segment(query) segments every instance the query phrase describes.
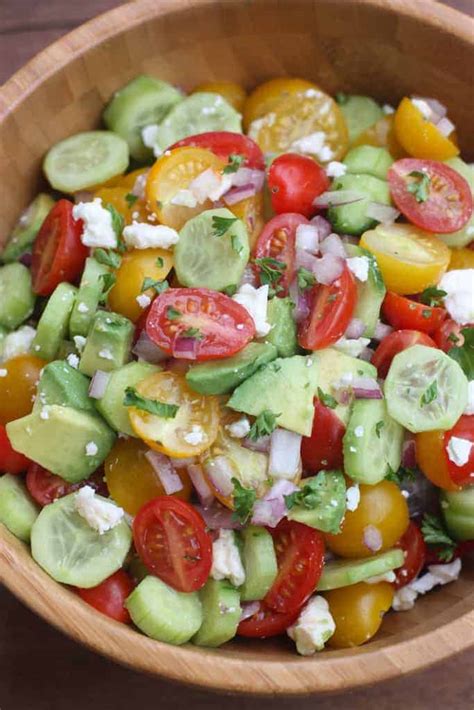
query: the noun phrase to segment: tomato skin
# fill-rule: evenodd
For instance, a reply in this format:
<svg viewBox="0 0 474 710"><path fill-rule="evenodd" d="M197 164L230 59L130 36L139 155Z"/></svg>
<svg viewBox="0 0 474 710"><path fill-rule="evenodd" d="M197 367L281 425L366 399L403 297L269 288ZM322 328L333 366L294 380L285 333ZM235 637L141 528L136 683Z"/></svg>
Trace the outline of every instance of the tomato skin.
<svg viewBox="0 0 474 710"><path fill-rule="evenodd" d="M224 294L207 289L179 288L170 288L156 298L151 306L146 323L146 332L153 342L166 352L178 357L200 361L229 357L242 349L255 336L255 323L245 308ZM203 337L200 339L196 338L195 351L192 355L180 355L176 348L182 333L190 327L197 327ZM183 316L170 321L167 316L168 308L172 308L182 311ZM243 325L242 329L237 329L236 325Z"/></svg>
<svg viewBox="0 0 474 710"><path fill-rule="evenodd" d="M281 276L273 285L277 292L276 296L285 297L288 293L289 286L293 279L295 271L295 238L297 227L303 224L308 224L308 220L300 214L292 213L278 214L266 224L257 241L255 248L255 259L271 257L287 265ZM257 267L257 271L259 274L261 268Z"/></svg>
<svg viewBox="0 0 474 710"><path fill-rule="evenodd" d="M48 363L44 360L32 355L25 354L10 359L2 363L2 369L6 370L6 375L0 378L0 424L4 424L27 415L32 411L41 370Z"/></svg>
<svg viewBox="0 0 474 710"><path fill-rule="evenodd" d="M321 575L324 562L324 542L321 533L312 528L300 523L283 519L277 527L269 530L273 538L277 557L279 571L274 583L264 599L265 605L280 613L289 613L300 608L314 591Z"/></svg>
<svg viewBox="0 0 474 710"><path fill-rule="evenodd" d="M36 237L33 247L31 268L33 283L33 290L37 295L47 296L51 294L59 283L63 281L74 282L81 275L89 250L81 243L83 224L81 220L75 220L72 215L73 203L65 199L61 199L53 207L45 219Z"/></svg>
<svg viewBox="0 0 474 710"><path fill-rule="evenodd" d="M371 362L377 369L379 378L385 379L389 370L392 361L395 355L407 348L417 344L424 345L428 347L437 347L435 342L426 334L415 330L402 330L394 331L384 338L377 347L372 358Z"/></svg>
<svg viewBox="0 0 474 710"><path fill-rule="evenodd" d="M13 475L18 475L27 469L30 463L29 459L23 455L15 451L12 447L4 426L0 424L0 473L9 473Z"/></svg>
<svg viewBox="0 0 474 710"><path fill-rule="evenodd" d="M212 564L212 539L206 530L204 521L198 512L188 503L166 496L160 496L147 503L140 509L133 522L133 537L136 549L140 557L151 573L157 576L178 591L191 592L200 589L208 579Z"/></svg>
<svg viewBox="0 0 474 710"><path fill-rule="evenodd" d="M457 172L443 163L433 160L423 160L411 158L404 158L395 162L388 171L387 177L392 197L397 207L405 216L410 221L419 227L428 231L440 233L450 233L460 230L468 221L472 213L473 205L471 190L466 180ZM408 184L412 182L416 183L420 176L412 176L413 172L423 173L429 177L428 198L422 202L418 202L414 194L409 191Z"/></svg>
<svg viewBox="0 0 474 710"><path fill-rule="evenodd" d="M384 317L390 325L398 330L415 330L430 334L439 328L443 321L447 317L447 313L444 308L428 306L388 290L382 305L382 312Z"/></svg>
<svg viewBox="0 0 474 710"><path fill-rule="evenodd" d="M446 458L447 469L452 481L457 485L464 486L474 483L474 415L462 415L451 430L444 434L444 450ZM447 450L451 437L457 437L471 442L472 444L468 460L464 465L458 466L450 459Z"/></svg>
<svg viewBox="0 0 474 710"><path fill-rule="evenodd" d="M445 490L452 491L460 490L459 486L456 485L449 474L447 463L447 456L444 447L444 431L437 430L419 433L415 435L416 457L416 461L423 474L436 486Z"/></svg>
<svg viewBox="0 0 474 710"><path fill-rule="evenodd" d="M336 626L335 634L326 642L333 648L348 648L361 645L371 639L380 628L384 614L390 609L395 591L390 583L384 582L373 584L360 583L336 589L324 593Z"/></svg>
<svg viewBox="0 0 474 710"><path fill-rule="evenodd" d="M181 147L193 147L207 149L227 163L231 154L235 154L244 156L245 160L242 165L253 169L261 170L265 170L265 161L263 153L255 141L244 135L226 131L212 131L184 138L172 145L169 150Z"/></svg>
<svg viewBox="0 0 474 710"><path fill-rule="evenodd" d="M237 635L249 638L266 638L283 634L289 626L295 622L299 614L299 608L286 613L280 613L273 610L268 607L262 602L260 608L254 615L240 622L237 631Z"/></svg>
<svg viewBox="0 0 474 710"><path fill-rule="evenodd" d="M394 570L396 578L394 585L395 589L399 589L415 579L424 566L426 561L427 547L420 529L418 525L411 520L408 528L395 547L401 548L404 552L405 556L404 564L399 568Z"/></svg>
<svg viewBox="0 0 474 710"><path fill-rule="evenodd" d="M287 153L276 158L271 164L268 175L268 183L271 195L272 207L277 214L286 213L298 213L308 218L313 217L319 210L313 205L314 199L329 188L330 182L323 168L311 158L299 154Z"/></svg>
<svg viewBox="0 0 474 710"><path fill-rule="evenodd" d="M312 305L310 314L300 325L298 329L298 340L301 347L310 350L318 350L328 347L336 342L345 333L353 314L357 298L357 289L355 277L346 265L340 277L330 285L317 284L311 290Z"/></svg>
<svg viewBox="0 0 474 710"><path fill-rule="evenodd" d="M132 579L124 570L120 569L97 586L86 589L78 588L77 592L81 599L103 614L119 622L126 624L132 623L128 610L124 607L124 602L134 589L134 585Z"/></svg>
<svg viewBox="0 0 474 710"><path fill-rule="evenodd" d="M302 461L304 469L312 473L322 470L340 469L343 465L343 438L346 428L332 410L321 403L319 399L315 398L314 403L314 415L311 436L302 438L301 453Z"/></svg>
<svg viewBox="0 0 474 710"><path fill-rule="evenodd" d="M450 349L454 347L461 347L464 343L464 335L460 332L463 328L472 326L462 326L451 319L446 319L441 324L433 333L433 338L437 346L445 352L449 352Z"/></svg>
<svg viewBox="0 0 474 710"><path fill-rule="evenodd" d="M105 497L108 497L108 491L103 479L103 470L100 468L86 480L73 484L69 483L59 476L51 472L34 462L30 462L27 472L26 479L26 485L29 492L33 499L41 506L45 506L64 496L69 494L77 490L86 485L91 486L96 492Z"/></svg>

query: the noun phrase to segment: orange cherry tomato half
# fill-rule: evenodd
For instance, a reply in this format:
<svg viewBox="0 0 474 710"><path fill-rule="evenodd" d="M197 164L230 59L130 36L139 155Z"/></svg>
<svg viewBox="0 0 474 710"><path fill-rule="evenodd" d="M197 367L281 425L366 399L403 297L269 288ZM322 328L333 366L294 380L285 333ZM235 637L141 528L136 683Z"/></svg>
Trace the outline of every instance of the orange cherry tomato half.
<svg viewBox="0 0 474 710"><path fill-rule="evenodd" d="M421 570L425 566L426 556L426 544L420 529L418 525L411 520L408 528L395 547L403 549L405 559L403 566L395 570L396 579L394 583L395 588L398 589L406 585L414 579L415 579Z"/></svg>
<svg viewBox="0 0 474 710"><path fill-rule="evenodd" d="M416 158L439 160L445 160L459 154L459 150L454 142L440 132L435 124L425 119L421 112L407 96L400 102L393 119L394 131L398 141L408 154Z"/></svg>
<svg viewBox="0 0 474 710"><path fill-rule="evenodd" d="M33 355L24 354L3 362L1 366L7 373L0 380L0 424L4 424L27 415L32 411L41 371L48 362Z"/></svg>
<svg viewBox="0 0 474 710"><path fill-rule="evenodd" d="M471 484L474 484L474 415L462 415L453 428L444 434L444 446L447 463L448 472L452 480L455 484L463 486ZM455 437L471 443L470 450L467 457L467 461L463 464L456 464L449 455L449 443L453 437Z"/></svg>
<svg viewBox="0 0 474 710"><path fill-rule="evenodd" d="M385 319L390 325L398 330L416 330L431 334L436 331L447 316L447 314L444 308L428 306L388 290L382 306L382 312Z"/></svg>
<svg viewBox="0 0 474 710"><path fill-rule="evenodd" d="M330 182L323 168L311 158L293 153L285 153L274 160L270 167L268 175L268 185L270 190L272 207L277 214L286 213L297 213L309 218L313 216L318 212L318 208L313 205L315 199L329 188Z"/></svg>
<svg viewBox="0 0 474 710"><path fill-rule="evenodd" d="M371 639L380 628L384 614L390 609L393 600L394 592L393 586L385 581L375 584L368 584L363 582L329 591L324 594L329 606L330 612L334 620L336 628L335 632L327 642L331 648L348 648L361 645Z"/></svg>
<svg viewBox="0 0 474 710"><path fill-rule="evenodd" d="M15 451L12 447L8 437L4 426L0 424L0 473L8 473L14 475L18 475L27 469L31 461L23 455Z"/></svg>
<svg viewBox="0 0 474 710"><path fill-rule="evenodd" d="M386 377L392 361L396 354L414 345L424 345L430 347L437 347L435 342L426 334L416 330L397 330L391 333L383 339L376 349L372 358L371 363L377 368L378 376L384 380Z"/></svg>
<svg viewBox="0 0 474 710"><path fill-rule="evenodd" d="M311 436L302 438L301 453L303 467L307 472L316 473L321 470L329 470L343 468L343 438L345 431L345 427L332 409L323 405L317 397L314 401L314 415Z"/></svg>
<svg viewBox="0 0 474 710"><path fill-rule="evenodd" d="M444 438L445 432L440 430L435 430L419 433L415 435L416 450L416 460L419 467L425 476L435 485L445 490L451 491L455 491L461 488L453 482L448 470L447 459L444 446Z"/></svg>
<svg viewBox="0 0 474 710"><path fill-rule="evenodd" d="M131 623L131 619L128 611L124 605L125 601L134 589L132 578L122 569L116 572L98 585L94 587L86 589L77 588L77 592L81 599L101 613L119 622L127 624Z"/></svg>
<svg viewBox="0 0 474 710"><path fill-rule="evenodd" d="M279 214L268 222L258 238L255 248L255 260L274 260L258 262L256 268L262 284L269 282L265 277L266 266L282 274L277 278L272 279L271 287L280 298L287 295L290 284L293 279L295 271L295 237L297 228L302 224L308 224L307 219L298 213Z"/></svg>

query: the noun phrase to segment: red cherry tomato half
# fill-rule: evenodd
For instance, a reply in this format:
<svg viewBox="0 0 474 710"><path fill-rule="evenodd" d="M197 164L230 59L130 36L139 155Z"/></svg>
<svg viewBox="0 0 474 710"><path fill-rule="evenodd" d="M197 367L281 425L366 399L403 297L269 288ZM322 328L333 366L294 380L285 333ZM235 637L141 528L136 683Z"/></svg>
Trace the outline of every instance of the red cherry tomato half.
<svg viewBox="0 0 474 710"><path fill-rule="evenodd" d="M23 455L14 450L11 445L4 426L0 424L0 473L9 473L14 475L18 475L27 469L31 461Z"/></svg>
<svg viewBox="0 0 474 710"><path fill-rule="evenodd" d="M474 415L462 415L452 429L444 434L444 450L445 450L448 472L453 482L458 485L462 486L474 484ZM452 436L472 443L466 463L458 465L449 457L449 444Z"/></svg>
<svg viewBox="0 0 474 710"><path fill-rule="evenodd" d="M295 271L295 238L297 227L303 224L308 224L308 220L300 214L289 213L277 215L266 224L258 239L255 248L255 259L275 259L280 265L268 263L270 267L281 271L281 276L272 281L272 286L278 297L285 297L288 293L288 288L293 279ZM267 283L262 277L265 272L265 267L256 265L260 278L261 283Z"/></svg>
<svg viewBox="0 0 474 710"><path fill-rule="evenodd" d="M309 218L315 215L319 210L313 205L314 199L329 188L330 182L323 168L311 158L299 154L287 153L276 158L271 164L268 175L268 183L270 191L272 207L277 214L286 213L299 213Z"/></svg>
<svg viewBox="0 0 474 710"><path fill-rule="evenodd" d="M321 470L329 470L341 468L343 464L343 437L346 429L332 409L322 404L319 399L314 399L314 415L311 435L302 439L301 453L303 466L306 471L313 474Z"/></svg>
<svg viewBox="0 0 474 710"><path fill-rule="evenodd" d="M106 485L103 479L105 474L101 468L96 471L93 475L84 481L73 484L69 483L59 476L54 474L40 466L38 463L31 462L28 468L26 479L26 485L29 492L32 497L39 505L44 506L49 504L60 498L73 492L86 485L91 486L99 494L107 498L108 494Z"/></svg>
<svg viewBox="0 0 474 710"><path fill-rule="evenodd" d="M316 350L328 347L336 342L345 333L353 314L357 297L357 288L354 276L345 264L342 275L330 285L317 285L312 288L311 297L312 304L309 316L299 325L298 336L299 343L304 349Z"/></svg>
<svg viewBox="0 0 474 710"><path fill-rule="evenodd" d="M245 159L242 165L253 169L264 170L265 166L264 156L259 146L250 138L242 134L224 131L220 132L209 132L187 137L173 144L169 149L171 150L175 148L186 146L190 146L209 150L218 157L225 161L229 160L230 155L241 155Z"/></svg>
<svg viewBox="0 0 474 710"><path fill-rule="evenodd" d="M180 288L170 288L155 299L150 309L146 323L146 331L151 340L165 351L177 358L202 361L229 357L242 349L255 336L255 323L246 309L238 303L222 293L206 289ZM177 317L176 310L181 314ZM169 318L171 312L173 317Z"/></svg>
<svg viewBox="0 0 474 710"><path fill-rule="evenodd" d="M462 326L451 319L445 319L433 334L433 338L437 346L445 352L447 352L454 347L461 347L464 343L464 336L461 331L466 327L473 327L472 325L468 326Z"/></svg>
<svg viewBox="0 0 474 710"><path fill-rule="evenodd" d="M386 295L382 307L382 312L384 317L392 327L398 330L404 330L404 329L421 331L430 334L437 330L447 315L445 309L426 305L389 291Z"/></svg>
<svg viewBox="0 0 474 710"><path fill-rule="evenodd" d="M396 545L403 550L405 558L404 564L399 568L395 570L396 580L394 583L396 589L403 587L416 578L420 571L425 566L427 549L421 530L415 522L411 521L405 533Z"/></svg>
<svg viewBox="0 0 474 710"><path fill-rule="evenodd" d="M299 608L287 613L279 613L267 607L265 604L261 603L260 608L254 615L240 622L237 631L237 635L250 638L265 638L283 634L289 626L295 622L299 614Z"/></svg>
<svg viewBox="0 0 474 710"><path fill-rule="evenodd" d="M397 354L407 348L418 344L436 348L436 344L427 334L414 330L398 330L391 333L383 339L376 349L372 358L371 362L377 369L379 377L384 379L386 377L392 361Z"/></svg>
<svg viewBox="0 0 474 710"><path fill-rule="evenodd" d="M38 233L33 246L31 271L32 275L34 292L43 296L47 296L51 294L61 281L75 282L82 272L85 260L89 252L88 248L83 245L80 239L83 225L81 220L74 220L72 213L73 204L65 199L61 199L53 207L45 219Z"/></svg>
<svg viewBox="0 0 474 710"><path fill-rule="evenodd" d="M145 504L136 515L133 524L133 536L136 549L143 562L150 571L178 591L191 592L200 589L208 579L212 564L212 539L208 533L203 518L189 503L167 496L160 496Z"/></svg>
<svg viewBox="0 0 474 710"><path fill-rule="evenodd" d="M324 541L321 533L312 528L300 523L283 519L275 529L268 529L273 538L278 564L278 576L263 601L266 606L280 613L289 613L299 609L314 591L322 571L324 560Z"/></svg>
<svg viewBox="0 0 474 710"><path fill-rule="evenodd" d="M123 570L119 570L96 586L88 589L77 589L78 595L87 603L103 614L119 622L127 624L131 623L131 619L128 611L123 604L133 590L134 585L130 576Z"/></svg>
<svg viewBox="0 0 474 710"><path fill-rule="evenodd" d="M393 200L400 211L414 224L423 229L438 233L450 233L459 230L468 222L473 210L473 203L471 191L467 182L459 173L439 161L404 158L395 162L388 171L388 180Z"/></svg>

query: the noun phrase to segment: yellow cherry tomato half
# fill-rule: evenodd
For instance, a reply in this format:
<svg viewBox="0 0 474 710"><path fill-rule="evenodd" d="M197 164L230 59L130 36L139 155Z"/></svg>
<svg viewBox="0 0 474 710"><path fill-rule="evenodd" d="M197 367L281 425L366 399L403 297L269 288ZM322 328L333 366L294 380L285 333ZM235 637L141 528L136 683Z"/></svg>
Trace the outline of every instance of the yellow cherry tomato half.
<svg viewBox="0 0 474 710"><path fill-rule="evenodd" d="M108 304L111 310L125 316L134 322L138 319L143 312L143 308L136 300L141 293L144 280L148 277L156 281L161 281L166 278L173 265L173 257L169 250L153 248L141 250L135 249L124 254L119 268L116 272L116 281L108 295ZM154 297L155 293L152 288L142 292L150 298Z"/></svg>
<svg viewBox="0 0 474 710"><path fill-rule="evenodd" d="M416 446L416 458L418 466L426 477L435 485L445 490L452 491L460 490L460 486L456 485L449 474L445 451L444 437L445 431L437 430L418 433L415 438Z"/></svg>
<svg viewBox="0 0 474 710"><path fill-rule="evenodd" d="M174 416L159 416L134 407L130 407L129 414L131 425L136 434L147 443L149 447L172 457L183 458L200 455L212 445L218 435L219 413L219 402L217 398L202 396L194 392L189 388L183 375L168 371L163 371L147 378L138 384L136 390L142 397L165 404L176 405L178 408Z"/></svg>
<svg viewBox="0 0 474 710"><path fill-rule="evenodd" d="M441 133L435 124L427 120L409 98L405 97L400 103L394 117L394 128L397 139L408 154L414 157L437 160L446 160L459 154L459 150L455 142Z"/></svg>
<svg viewBox="0 0 474 710"><path fill-rule="evenodd" d="M144 168L140 168L130 172L117 178L117 182L114 186L126 188L130 190L134 188L137 178L147 174L149 169L148 167Z"/></svg>
<svg viewBox="0 0 474 710"><path fill-rule="evenodd" d="M451 256L449 264L449 270L466 269L474 269L474 250L467 248L462 248L460 249L451 249Z"/></svg>
<svg viewBox="0 0 474 710"><path fill-rule="evenodd" d="M246 99L243 111L243 120L244 128L247 130L252 122L272 112L281 100L289 96L303 93L310 89L318 89L317 85L305 79L282 77L269 80L261 84L255 89L251 93Z"/></svg>
<svg viewBox="0 0 474 710"><path fill-rule="evenodd" d="M147 222L149 214L144 200L135 198L130 192L130 188L118 187L104 187L98 190L94 193L95 197L101 198L103 204L111 204L122 216L126 224L131 224L134 220L140 222Z"/></svg>
<svg viewBox="0 0 474 710"><path fill-rule="evenodd" d="M149 173L146 186L146 195L149 209L156 214L160 223L178 230L191 218L212 207L212 202L208 200L193 207L189 207L172 203L173 198L177 199L177 193L181 190L188 190L191 182L207 169L211 169L220 175L226 163L209 151L204 149L191 147L180 147L164 153L155 163Z"/></svg>
<svg viewBox="0 0 474 710"><path fill-rule="evenodd" d="M437 284L447 269L450 259L450 249L437 237L409 224L379 224L375 229L365 232L360 241L360 246L371 252L376 258L386 286L388 290L400 294L412 294L421 292L430 285Z"/></svg>
<svg viewBox="0 0 474 710"><path fill-rule="evenodd" d="M149 449L143 441L137 439L129 438L127 439L118 439L104 463L104 469L108 489L115 502L131 515L135 515L142 506L147 502L158 496L165 495L165 491L161 483L159 476L145 455ZM184 500L189 500L191 493L191 483L185 467L176 470L184 487L172 496Z"/></svg>
<svg viewBox="0 0 474 710"><path fill-rule="evenodd" d="M246 226L248 232L250 249L252 250L265 224L263 215L264 203L263 190L253 196L245 199L233 205L229 206L230 211L238 218L242 220Z"/></svg>
<svg viewBox="0 0 474 710"><path fill-rule="evenodd" d="M393 600L394 592L393 586L385 581L374 584L361 583L329 591L323 594L329 605L330 612L334 620L336 628L335 633L327 642L330 647L339 649L359 646L371 639L380 628L384 614L390 609Z"/></svg>
<svg viewBox="0 0 474 710"><path fill-rule="evenodd" d="M409 525L409 516L407 503L396 483L384 480L375 485L360 485L360 501L356 511L347 511L339 534L326 534L325 538L328 546L332 552L345 558L369 557L375 554L389 550L402 536Z"/></svg>
<svg viewBox="0 0 474 710"><path fill-rule="evenodd" d="M0 424L4 425L11 421L27 415L32 411L38 382L42 369L48 362L33 355L24 354L13 358L1 363L1 369L7 371L0 379Z"/></svg>
<svg viewBox="0 0 474 710"><path fill-rule="evenodd" d="M240 113L242 113L246 97L246 92L242 86L235 82L227 81L218 81L212 82L203 83L194 88L192 93L203 92L208 92L217 94L221 96Z"/></svg>
<svg viewBox="0 0 474 710"><path fill-rule="evenodd" d="M394 158L400 158L406 156L406 153L397 140L394 129L394 122L393 115L387 115L378 120L377 122L368 128L354 140L350 147L355 147L361 145L367 145L386 148Z"/></svg>

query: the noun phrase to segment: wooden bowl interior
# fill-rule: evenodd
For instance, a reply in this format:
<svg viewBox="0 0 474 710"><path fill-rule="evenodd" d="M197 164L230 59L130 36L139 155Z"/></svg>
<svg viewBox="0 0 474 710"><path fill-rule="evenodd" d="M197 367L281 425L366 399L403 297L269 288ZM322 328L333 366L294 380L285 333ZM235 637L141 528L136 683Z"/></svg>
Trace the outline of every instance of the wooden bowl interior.
<svg viewBox="0 0 474 710"><path fill-rule="evenodd" d="M367 94L394 105L405 94L435 96L446 104L457 127L464 155L474 157L474 138L469 120L472 115L472 30L469 19L433 3L398 0L229 0L219 3L206 0L139 0L99 17L60 40L25 67L0 92L0 181L3 199L0 214L0 244L5 240L19 214L43 183L40 168L45 151L61 138L99 125L101 112L113 92L140 72L148 72L189 89L203 80L232 79L250 88L265 79L285 74L311 78L332 94L338 90ZM190 683L241 692L270 693L296 693L352 687L418 669L466 647L473 639L473 568L464 570L462 579L420 600L412 612L387 616L376 641L358 649L326 652L313 659L298 658L286 639L256 643L238 640L216 651L192 647L176 648L154 642L100 615L82 603L73 593L55 583L34 564L27 549L0 526L0 579L32 608L84 644L136 668Z"/></svg>

